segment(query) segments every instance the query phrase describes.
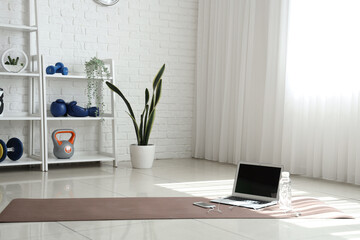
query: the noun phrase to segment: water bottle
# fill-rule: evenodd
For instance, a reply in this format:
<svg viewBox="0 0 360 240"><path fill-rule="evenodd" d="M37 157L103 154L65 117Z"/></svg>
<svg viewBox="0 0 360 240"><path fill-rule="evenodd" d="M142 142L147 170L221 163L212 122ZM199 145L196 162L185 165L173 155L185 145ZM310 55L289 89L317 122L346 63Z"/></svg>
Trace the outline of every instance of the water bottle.
<svg viewBox="0 0 360 240"><path fill-rule="evenodd" d="M288 211L289 209L290 211L292 207L291 204L291 181L289 176L290 176L289 172L282 172L280 183L280 188L279 205L280 209Z"/></svg>

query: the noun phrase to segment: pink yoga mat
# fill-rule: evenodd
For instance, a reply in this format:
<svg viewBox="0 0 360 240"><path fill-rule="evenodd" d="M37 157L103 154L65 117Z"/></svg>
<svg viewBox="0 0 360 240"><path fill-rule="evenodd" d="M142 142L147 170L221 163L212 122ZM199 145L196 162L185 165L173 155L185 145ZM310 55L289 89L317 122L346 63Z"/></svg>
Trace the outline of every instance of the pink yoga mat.
<svg viewBox="0 0 360 240"><path fill-rule="evenodd" d="M279 210L277 205L260 210L254 210L238 207L230 208L226 205L220 205L221 213L215 210L208 212L208 209L201 208L193 205L193 203L198 201L209 202L209 199L194 197L188 197L154 198L150 197L148 198L79 198L57 199L13 199L0 215L0 222L41 222L64 221L81 221L104 220L133 220L156 219L224 219L231 218L235 219L248 218L352 218L336 209L328 206L319 200L306 198L293 201L294 211L287 213Z"/></svg>

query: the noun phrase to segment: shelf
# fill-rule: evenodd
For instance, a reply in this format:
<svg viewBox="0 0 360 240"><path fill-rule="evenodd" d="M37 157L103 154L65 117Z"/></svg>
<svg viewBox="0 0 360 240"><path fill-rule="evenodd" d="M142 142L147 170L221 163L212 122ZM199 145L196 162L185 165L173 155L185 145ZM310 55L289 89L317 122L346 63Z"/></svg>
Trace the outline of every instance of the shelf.
<svg viewBox="0 0 360 240"><path fill-rule="evenodd" d="M35 26L19 25L8 24L0 23L0 29L13 30L24 31L33 32L31 31L36 31L39 29Z"/></svg>
<svg viewBox="0 0 360 240"><path fill-rule="evenodd" d="M40 165L42 163L41 160L38 160L34 158L39 158L38 156L30 157L23 156L23 157L16 161L13 161L8 158L7 158L2 162L0 163L0 167L9 166L17 166L34 165Z"/></svg>
<svg viewBox="0 0 360 240"><path fill-rule="evenodd" d="M72 79L85 80L89 79L86 76L82 75L63 75L59 73L57 74L49 75L45 75L46 78L61 79L70 79L68 80ZM111 80L112 78L110 77L109 79L105 78L103 79L106 80ZM100 80L102 79L98 78L96 79Z"/></svg>
<svg viewBox="0 0 360 240"><path fill-rule="evenodd" d="M51 74L46 74L46 67L44 57L41 57L42 72L43 102L42 108L44 113L42 122L44 130L44 145L43 149L44 153L44 171L48 171L48 166L52 164L80 163L93 162L112 162L113 166L117 168L116 153L117 148L116 143L116 133L113 128L116 126L115 122L116 118L114 113L115 111L115 93L112 91L110 97L107 96L106 100L108 104L106 113L99 117L76 117L68 116L54 117L49 110L46 102L48 94L47 93L48 88L57 87L50 84L53 82L59 82L59 84L66 84L72 81L86 83L88 79L85 73L72 73L68 75L62 75L61 73ZM60 125L66 121L73 124L81 121L82 125L86 122L98 125L100 129L104 120L112 121L111 126L113 130L111 140L112 140L111 145L112 146L111 153L102 153L100 146L101 144L91 149L91 151L82 151L76 150L71 158L72 159L58 159L53 155L53 151L48 143L51 139L49 128L48 126ZM109 68L111 74L108 80L114 83L115 82L114 69L114 64L113 60L108 60ZM97 77L98 83L102 82L100 78ZM106 74L104 80L107 80ZM74 92L75 97L77 93ZM99 141L103 140L101 137Z"/></svg>
<svg viewBox="0 0 360 240"><path fill-rule="evenodd" d="M104 154L94 153L79 152L75 152L71 159L59 159L55 158L51 153L48 158L48 164L68 163L74 163L89 162L108 161L112 161L116 160L114 158Z"/></svg>
<svg viewBox="0 0 360 240"><path fill-rule="evenodd" d="M23 77L40 77L40 74L39 73L29 72L14 73L8 72L0 72L0 76L8 76Z"/></svg>
<svg viewBox="0 0 360 240"><path fill-rule="evenodd" d="M104 116L102 117L70 117L72 116L64 117L47 117L47 120L50 121L92 121L107 120L111 120L115 118L112 115L108 114L104 114Z"/></svg>
<svg viewBox="0 0 360 240"><path fill-rule="evenodd" d="M18 121L27 120L41 120L41 116L39 115L34 115L36 114L31 115L27 113L21 112L16 113L10 112L12 113L8 113L4 112L2 116L0 116L0 121L3 120L3 121L8 120L20 120Z"/></svg>
<svg viewBox="0 0 360 240"><path fill-rule="evenodd" d="M7 86L11 85L13 81L20 81L15 89L7 89L9 96L8 102L6 102L7 98L5 94L5 106L9 108L4 111L0 117L0 122L7 131L3 132L4 138L8 138L16 136L15 132L20 132L21 138L25 138L28 140L23 142L24 148L24 154L18 161L11 161L8 157L2 162L0 162L0 167L15 166L40 166L42 171L46 171L44 148L44 100L42 80L43 72L41 66L39 37L38 0L26 1L24 11L11 11L11 9L5 9L5 13L11 13L13 19L18 19L22 18L23 12L26 13L26 21L17 23L0 22L0 31L4 38L8 39L9 45L21 45L21 48L26 49L28 66L20 72L7 72L3 67L0 71L0 80ZM10 106L10 109L16 108L19 111L10 111L9 105L14 104L11 98L18 98L20 106ZM20 39L13 39L13 35ZM11 48L20 46L10 46ZM3 121L9 121L8 123Z"/></svg>

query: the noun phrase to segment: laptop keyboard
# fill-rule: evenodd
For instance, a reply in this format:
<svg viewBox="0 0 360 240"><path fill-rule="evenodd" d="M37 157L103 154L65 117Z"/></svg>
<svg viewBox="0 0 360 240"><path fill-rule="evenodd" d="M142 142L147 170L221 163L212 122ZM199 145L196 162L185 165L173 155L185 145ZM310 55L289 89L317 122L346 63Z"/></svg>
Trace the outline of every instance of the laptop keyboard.
<svg viewBox="0 0 360 240"><path fill-rule="evenodd" d="M265 204L270 202L267 201L253 200L245 198L237 197L235 196L232 196L224 198L227 199L235 201L241 201L254 203L261 204Z"/></svg>

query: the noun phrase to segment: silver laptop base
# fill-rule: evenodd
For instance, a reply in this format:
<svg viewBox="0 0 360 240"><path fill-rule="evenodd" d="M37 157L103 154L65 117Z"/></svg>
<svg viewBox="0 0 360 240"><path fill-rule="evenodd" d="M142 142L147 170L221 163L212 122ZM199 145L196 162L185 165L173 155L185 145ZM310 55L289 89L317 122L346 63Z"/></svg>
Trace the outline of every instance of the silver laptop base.
<svg viewBox="0 0 360 240"><path fill-rule="evenodd" d="M224 198L218 198L220 199L215 199L211 200L211 202L229 205L235 206L248 208L256 210L270 206L276 205L277 203L277 201L273 201L264 203L258 203L258 201L256 200L251 200L235 201L230 199Z"/></svg>

